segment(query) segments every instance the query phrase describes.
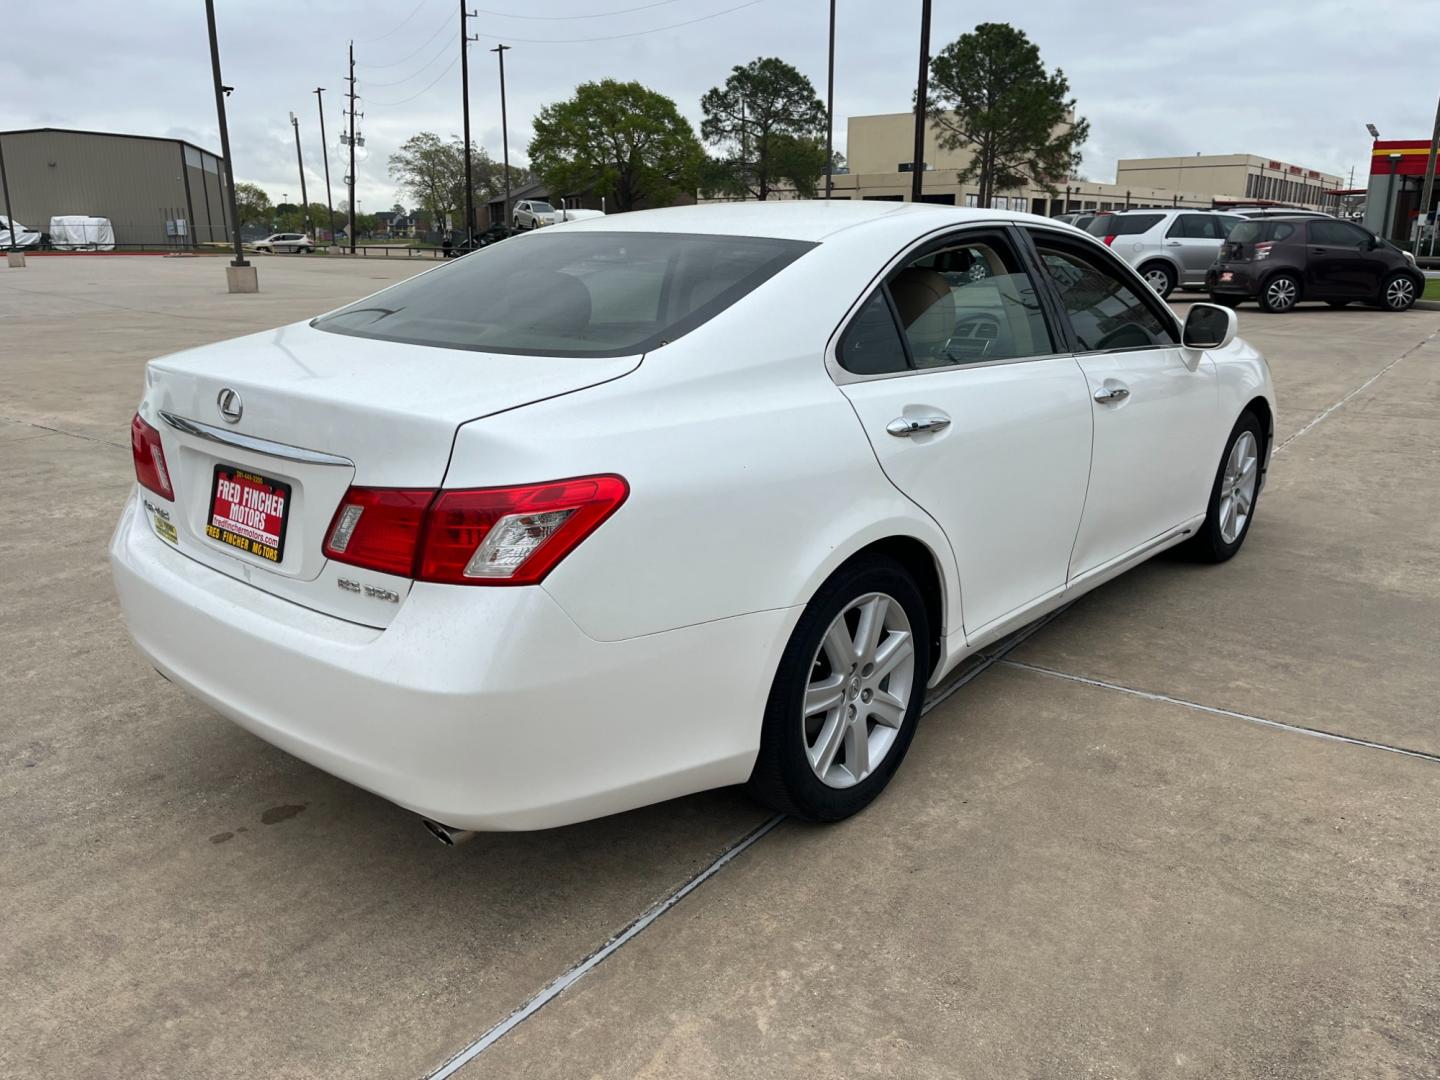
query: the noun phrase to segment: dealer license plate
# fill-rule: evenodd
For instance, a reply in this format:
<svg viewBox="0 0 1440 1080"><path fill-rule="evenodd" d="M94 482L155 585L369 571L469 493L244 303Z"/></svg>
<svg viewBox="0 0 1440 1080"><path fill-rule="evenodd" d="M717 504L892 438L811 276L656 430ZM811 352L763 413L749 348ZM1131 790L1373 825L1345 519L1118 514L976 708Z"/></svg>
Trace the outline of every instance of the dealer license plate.
<svg viewBox="0 0 1440 1080"><path fill-rule="evenodd" d="M291 491L289 484L230 466L220 464L215 466L211 502L211 511L206 531L210 538L272 562L282 560Z"/></svg>

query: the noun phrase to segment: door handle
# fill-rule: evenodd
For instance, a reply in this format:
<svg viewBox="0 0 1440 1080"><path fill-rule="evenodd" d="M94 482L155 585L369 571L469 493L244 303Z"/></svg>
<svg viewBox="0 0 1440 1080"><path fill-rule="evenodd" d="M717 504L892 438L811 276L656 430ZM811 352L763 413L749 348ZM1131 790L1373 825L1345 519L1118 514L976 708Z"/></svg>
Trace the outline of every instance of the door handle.
<svg viewBox="0 0 1440 1080"><path fill-rule="evenodd" d="M1167 242L1167 246L1182 246L1181 241L1177 240L1171 240Z"/></svg>
<svg viewBox="0 0 1440 1080"><path fill-rule="evenodd" d="M918 432L937 431L947 427L951 422L948 417L940 416L929 416L925 417L899 417L889 422L886 426L886 430L890 435L898 437L908 437Z"/></svg>
<svg viewBox="0 0 1440 1080"><path fill-rule="evenodd" d="M1093 393L1094 400L1103 404L1117 403L1128 398L1130 394L1129 388L1119 386L1102 386Z"/></svg>

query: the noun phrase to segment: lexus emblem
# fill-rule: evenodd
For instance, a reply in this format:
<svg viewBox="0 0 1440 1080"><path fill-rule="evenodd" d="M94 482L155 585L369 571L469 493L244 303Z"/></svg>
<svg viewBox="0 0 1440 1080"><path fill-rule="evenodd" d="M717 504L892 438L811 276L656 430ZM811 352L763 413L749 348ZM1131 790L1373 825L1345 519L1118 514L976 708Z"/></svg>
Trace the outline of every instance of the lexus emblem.
<svg viewBox="0 0 1440 1080"><path fill-rule="evenodd" d="M229 423L237 423L243 415L243 402L241 396L234 389L227 387L221 390L217 397L217 405L222 418Z"/></svg>

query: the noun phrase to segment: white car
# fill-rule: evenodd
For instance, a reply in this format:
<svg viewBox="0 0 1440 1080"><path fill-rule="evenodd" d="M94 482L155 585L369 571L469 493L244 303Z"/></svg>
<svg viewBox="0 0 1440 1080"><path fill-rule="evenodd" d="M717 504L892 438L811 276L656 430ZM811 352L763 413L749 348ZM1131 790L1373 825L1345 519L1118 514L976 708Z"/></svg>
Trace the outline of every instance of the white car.
<svg viewBox="0 0 1440 1080"><path fill-rule="evenodd" d="M1196 303L1183 325L1134 271L1096 240L1029 214L908 204L819 201L678 207L578 222L486 248L313 320L151 361L131 436L137 480L110 545L114 579L131 635L156 668L209 706L290 753L419 813L452 842L472 829L534 829L579 821L718 786L746 783L765 803L816 821L843 818L873 799L903 760L926 692L968 655L1173 544L1218 563L1244 544L1273 443L1275 404L1266 361L1236 335L1233 311Z"/></svg>
<svg viewBox="0 0 1440 1080"><path fill-rule="evenodd" d="M273 253L287 252L294 253L312 253L315 249L315 243L312 237L302 233L276 233L251 245L255 250Z"/></svg>
<svg viewBox="0 0 1440 1080"><path fill-rule="evenodd" d="M543 226L556 224L557 212L550 203L540 200L523 200L515 206L512 215L512 223L515 230L533 230Z"/></svg>

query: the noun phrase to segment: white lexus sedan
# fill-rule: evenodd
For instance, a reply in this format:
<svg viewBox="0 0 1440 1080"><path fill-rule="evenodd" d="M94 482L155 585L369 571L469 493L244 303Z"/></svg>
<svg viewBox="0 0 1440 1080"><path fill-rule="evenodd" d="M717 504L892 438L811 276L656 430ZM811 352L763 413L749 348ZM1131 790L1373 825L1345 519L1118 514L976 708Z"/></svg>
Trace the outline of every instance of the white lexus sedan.
<svg viewBox="0 0 1440 1080"><path fill-rule="evenodd" d="M1246 540L1274 438L1274 398L1266 361L1236 335L1233 311L1197 303L1183 325L1136 273L1095 239L1032 215L909 204L816 201L671 208L579 221L484 249L313 320L151 361L131 433L137 482L111 543L114 578L131 634L157 669L210 707L300 758L421 814L444 840L478 829L533 829L574 822L718 786L746 783L764 803L810 820L837 820L867 805L898 769L915 733L924 693L969 654L1174 544L1211 563L1231 558Z"/></svg>

